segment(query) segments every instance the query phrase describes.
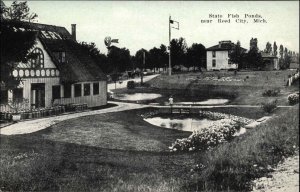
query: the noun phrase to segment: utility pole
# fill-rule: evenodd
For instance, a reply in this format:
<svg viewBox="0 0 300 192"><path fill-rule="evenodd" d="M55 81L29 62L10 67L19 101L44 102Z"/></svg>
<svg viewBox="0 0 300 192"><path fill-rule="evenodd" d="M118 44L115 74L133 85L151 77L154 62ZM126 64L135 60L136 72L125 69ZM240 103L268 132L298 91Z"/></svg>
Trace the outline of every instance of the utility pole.
<svg viewBox="0 0 300 192"><path fill-rule="evenodd" d="M169 24L169 73L168 73L170 77L171 75L171 16L169 16L169 22L168 20Z"/></svg>

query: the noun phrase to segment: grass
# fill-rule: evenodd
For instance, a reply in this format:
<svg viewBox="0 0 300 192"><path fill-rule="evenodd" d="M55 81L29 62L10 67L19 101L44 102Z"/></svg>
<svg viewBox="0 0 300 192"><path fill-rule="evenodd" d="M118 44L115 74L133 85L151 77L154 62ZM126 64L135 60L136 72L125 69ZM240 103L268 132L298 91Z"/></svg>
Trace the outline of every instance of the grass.
<svg viewBox="0 0 300 192"><path fill-rule="evenodd" d="M65 121L45 130L33 134L14 136L1 136L1 142L0 151L1 155L0 168L0 186L3 191L103 191L149 191L149 189L156 191L181 191L181 186L188 174L187 170L195 163L196 155L184 154L172 154L165 152L171 144L176 138L187 137L190 133L167 129L160 128L150 125L142 120L139 114L146 111L134 110L132 113L124 112L105 114Z"/></svg>
<svg viewBox="0 0 300 192"><path fill-rule="evenodd" d="M290 109L282 115L267 122L248 132L242 136L229 143L220 146L212 151L207 152L198 163L203 164L205 168L195 174L196 178L190 189L197 188L208 191L220 191L229 189L239 191L251 190L251 180L265 175L272 170L271 167L273 167L285 157L292 155L299 146L299 107Z"/></svg>
<svg viewBox="0 0 300 192"><path fill-rule="evenodd" d="M143 121L140 115L148 112L154 109L140 109L129 112L121 112L82 117L62 122L47 129L32 134L12 136L0 136L1 141L0 150L1 155L0 164L0 190L5 191L133 191L193 191L197 189L218 190L225 188L236 189L245 189L250 179L266 173L265 169L258 171L253 169L253 164L263 167L275 164L284 156L292 153L292 145L298 145L297 139L299 131L296 126L297 116L287 115L291 113L297 114L297 109L289 109L289 113L275 119L269 123L247 133L243 136L234 140L233 142L222 145L209 152L177 153L166 152L167 148L178 138L185 138L191 133L155 127ZM199 163L206 165L205 170L193 172L190 171ZM235 112L251 117L250 110L240 110ZM219 109L219 112L232 112L236 109ZM252 111L254 115L260 117L258 111Z"/></svg>
<svg viewBox="0 0 300 192"><path fill-rule="evenodd" d="M279 105L288 105L287 97L289 94L299 90L297 86L285 87L289 75L295 73L295 71L285 70L287 71L262 71L238 72L236 76L233 72L213 72L195 73L179 74L171 76L161 75L149 81L148 83L152 88L156 88L165 92L168 90L178 90L179 92L183 90L188 94L204 98L212 98L219 97L228 98L232 99L231 104L238 104L259 105L263 102L271 102L272 98L262 96L267 89L280 89L280 93L272 99L277 99ZM219 81L218 76L222 78L228 78L233 81Z"/></svg>

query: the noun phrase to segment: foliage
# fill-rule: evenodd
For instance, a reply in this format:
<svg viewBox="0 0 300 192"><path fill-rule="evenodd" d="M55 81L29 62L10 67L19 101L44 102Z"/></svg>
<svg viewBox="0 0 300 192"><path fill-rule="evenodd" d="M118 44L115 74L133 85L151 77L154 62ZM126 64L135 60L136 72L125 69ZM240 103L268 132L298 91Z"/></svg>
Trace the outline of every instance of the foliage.
<svg viewBox="0 0 300 192"><path fill-rule="evenodd" d="M175 65L179 66L182 65L186 65L186 58L187 46L186 42L184 38L180 37L179 39L172 39L170 44L171 46L171 61L172 67L177 66Z"/></svg>
<svg viewBox="0 0 300 192"><path fill-rule="evenodd" d="M99 52L101 51L97 48L97 47L95 43L91 42L92 43L82 42L80 44L82 48L88 51L89 53L89 54L94 61L100 68L105 74L107 74L113 71L113 66L109 65L108 64L108 60L106 55Z"/></svg>
<svg viewBox="0 0 300 192"><path fill-rule="evenodd" d="M264 51L266 53L270 54L272 51L272 47L271 43L267 42L266 47Z"/></svg>
<svg viewBox="0 0 300 192"><path fill-rule="evenodd" d="M35 58L37 56L31 52L31 50L35 44L36 35L35 32L29 31L14 30L13 28L5 24L1 25L1 32L0 36L1 42L1 79L0 81L4 83L7 89L11 89L16 87L20 83L20 79L12 76L12 72L17 66L19 62L27 63L31 59Z"/></svg>
<svg viewBox="0 0 300 192"><path fill-rule="evenodd" d="M135 87L135 82L133 81L128 81L127 84L127 89L134 89Z"/></svg>
<svg viewBox="0 0 300 192"><path fill-rule="evenodd" d="M126 70L127 69L132 68L131 61L130 51L126 48L119 48L115 46L111 46L108 51L107 57L109 66L113 66L113 71L122 72Z"/></svg>
<svg viewBox="0 0 300 192"><path fill-rule="evenodd" d="M261 106L264 112L268 113L272 113L277 107L277 100L274 100L274 101L262 103L262 106Z"/></svg>
<svg viewBox="0 0 300 192"><path fill-rule="evenodd" d="M168 62L168 55L166 46L162 44L159 48L153 47L155 48L150 49L149 52L147 62L148 65L146 66L149 67L150 69L157 68L162 68L166 66Z"/></svg>
<svg viewBox="0 0 300 192"><path fill-rule="evenodd" d="M265 90L262 94L263 96L268 97L273 97L278 96L279 92L280 94L280 89L267 89L269 90Z"/></svg>
<svg viewBox="0 0 300 192"><path fill-rule="evenodd" d="M193 43L191 47L187 48L186 59L186 67L193 67L195 72L195 68L198 67L199 69L204 68L206 68L206 51L205 46L204 46L201 44Z"/></svg>
<svg viewBox="0 0 300 192"><path fill-rule="evenodd" d="M299 103L299 94L295 93L288 95L288 100L290 105L294 105L298 103Z"/></svg>
<svg viewBox="0 0 300 192"><path fill-rule="evenodd" d="M279 51L280 57L280 59L283 59L283 55L284 51L283 45L280 45Z"/></svg>
<svg viewBox="0 0 300 192"><path fill-rule="evenodd" d="M236 47L235 45L234 48L229 54L230 61L233 63L238 64L238 68L240 69L244 67L242 66L245 55L245 50L241 48L240 43L240 41L237 41Z"/></svg>
<svg viewBox="0 0 300 192"><path fill-rule="evenodd" d="M28 109L29 101L28 99L20 98L20 99L18 98L16 99L9 99L8 101L8 105L13 109L15 114L17 114L22 110Z"/></svg>
<svg viewBox="0 0 300 192"><path fill-rule="evenodd" d="M10 7L5 7L1 5L1 14L3 14L1 18L3 18L15 21L26 21L30 22L37 18L39 16L35 13L30 13L30 9L27 4L27 1L22 2L14 1Z"/></svg>
<svg viewBox="0 0 300 192"><path fill-rule="evenodd" d="M20 83L20 79L12 76L12 72L20 62L27 63L29 59L33 59L37 56L29 51L34 47L36 36L35 32L29 31L22 31L18 29L15 29L8 24L5 20L10 20L10 22L26 21L30 22L38 17L35 13L31 13L26 1L18 3L17 1L14 1L10 7L6 7L1 0L1 31L0 35L1 43L1 77L0 82L4 83L7 89L12 89L16 87Z"/></svg>
<svg viewBox="0 0 300 192"><path fill-rule="evenodd" d="M276 42L274 42L273 47L273 55L276 56L277 56L277 47Z"/></svg>
<svg viewBox="0 0 300 192"><path fill-rule="evenodd" d="M192 135L187 138L181 139L177 139L175 143L174 142L170 148L171 151L187 151L202 150L206 150L216 146L221 143L225 142L232 139L235 132L240 128L238 123L234 121L230 120L222 119L219 124L213 124L215 125L200 130L193 133Z"/></svg>
<svg viewBox="0 0 300 192"><path fill-rule="evenodd" d="M265 176L272 171L272 168L285 158L295 153L295 151L299 145L299 115L290 115L299 113L299 109L294 109L290 108L287 112L258 126L257 128L247 132L243 135L234 139L233 141L220 145L214 150L209 151L203 155L200 161L195 165L201 165L199 169L195 169L193 173L194 182L192 179L190 187L191 191L196 188L200 191L251 191L252 186L251 181L252 180L259 177Z"/></svg>

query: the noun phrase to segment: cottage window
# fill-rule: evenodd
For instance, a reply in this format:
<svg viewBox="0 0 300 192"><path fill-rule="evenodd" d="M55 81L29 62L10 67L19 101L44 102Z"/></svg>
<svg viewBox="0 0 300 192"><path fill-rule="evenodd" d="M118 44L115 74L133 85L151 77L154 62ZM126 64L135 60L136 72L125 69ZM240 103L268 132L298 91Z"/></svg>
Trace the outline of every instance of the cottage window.
<svg viewBox="0 0 300 192"><path fill-rule="evenodd" d="M64 87L64 98L71 98L71 84L65 84Z"/></svg>
<svg viewBox="0 0 300 192"><path fill-rule="evenodd" d="M216 67L216 60L214 58L212 61L212 67Z"/></svg>
<svg viewBox="0 0 300 192"><path fill-rule="evenodd" d="M84 84L84 96L86 96L90 95L90 84L88 83L86 84Z"/></svg>
<svg viewBox="0 0 300 192"><path fill-rule="evenodd" d="M98 95L99 93L99 83L93 83L93 95Z"/></svg>
<svg viewBox="0 0 300 192"><path fill-rule="evenodd" d="M18 101L19 99L19 101L23 99L23 88L17 88L13 89L13 101Z"/></svg>
<svg viewBox="0 0 300 192"><path fill-rule="evenodd" d="M35 58L30 60L31 66L31 68L44 68L44 56L43 51L39 48L35 48L32 53L34 54Z"/></svg>
<svg viewBox="0 0 300 192"><path fill-rule="evenodd" d="M75 97L81 97L81 84L76 84L75 83L74 88L75 94L74 92Z"/></svg>
<svg viewBox="0 0 300 192"><path fill-rule="evenodd" d="M216 51L212 51L212 57L216 57Z"/></svg>
<svg viewBox="0 0 300 192"><path fill-rule="evenodd" d="M2 104L6 104L8 101L8 90L1 90L0 95L0 103Z"/></svg>
<svg viewBox="0 0 300 192"><path fill-rule="evenodd" d="M65 63L66 61L66 53L64 52L59 52L59 62L61 63Z"/></svg>
<svg viewBox="0 0 300 192"><path fill-rule="evenodd" d="M59 99L61 94L60 91L60 85L54 85L56 86L52 86L52 99L54 100L55 99Z"/></svg>

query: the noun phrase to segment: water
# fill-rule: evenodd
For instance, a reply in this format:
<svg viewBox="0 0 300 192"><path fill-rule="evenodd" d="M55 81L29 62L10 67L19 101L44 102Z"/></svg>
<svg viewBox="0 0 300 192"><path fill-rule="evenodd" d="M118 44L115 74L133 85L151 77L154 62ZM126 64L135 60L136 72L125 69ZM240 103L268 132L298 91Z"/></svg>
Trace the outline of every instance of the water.
<svg viewBox="0 0 300 192"><path fill-rule="evenodd" d="M163 96L161 94L149 93L134 93L132 94L117 94L113 95L114 100L115 99L129 101L137 101L148 100L152 100Z"/></svg>
<svg viewBox="0 0 300 192"><path fill-rule="evenodd" d="M185 131L189 131L191 132L199 130L210 126L214 124L215 123L219 123L217 122L222 120L211 120L204 118L203 119L187 118L180 119L174 118L169 118L155 117L151 117L153 118L148 118L144 119L144 120L153 125L165 128L177 129L178 130Z"/></svg>
<svg viewBox="0 0 300 192"><path fill-rule="evenodd" d="M222 105L227 103L230 101L227 99L209 99L204 101L188 102L176 102L173 104L184 105Z"/></svg>
<svg viewBox="0 0 300 192"><path fill-rule="evenodd" d="M177 119L179 118L167 118L157 117L153 117L151 118L145 118L144 120L149 123L156 126L184 131L190 131L188 132L198 131L204 128L206 128L211 126L219 123L223 120L212 120L205 118L201 119L189 118ZM239 136L245 133L246 129L242 127L242 128L235 133L234 136Z"/></svg>

